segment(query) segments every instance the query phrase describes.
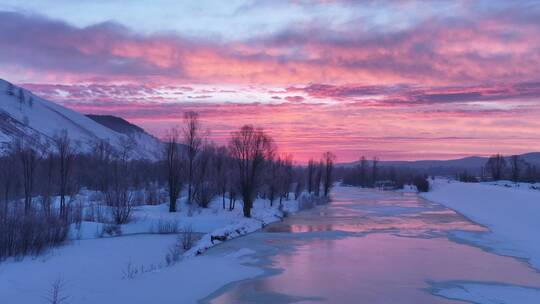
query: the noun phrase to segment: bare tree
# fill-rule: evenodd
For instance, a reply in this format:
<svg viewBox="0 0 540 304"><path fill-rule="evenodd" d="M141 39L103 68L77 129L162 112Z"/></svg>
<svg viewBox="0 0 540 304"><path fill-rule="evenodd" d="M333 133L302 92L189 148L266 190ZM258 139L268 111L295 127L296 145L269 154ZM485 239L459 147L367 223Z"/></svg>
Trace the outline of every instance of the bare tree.
<svg viewBox="0 0 540 304"><path fill-rule="evenodd" d="M518 155L512 155L510 161L511 169L512 179L514 182L518 182L521 173L522 161Z"/></svg>
<svg viewBox="0 0 540 304"><path fill-rule="evenodd" d="M315 166L316 168L315 161L312 159L310 159L308 163L307 172L307 180L306 182L307 186L307 190L310 195L313 191L313 183L315 172Z"/></svg>
<svg viewBox="0 0 540 304"><path fill-rule="evenodd" d="M289 193L292 187L293 179L293 160L292 155L286 154L282 157L282 161L280 177L280 200L279 204L282 208L282 202L283 198L289 199Z"/></svg>
<svg viewBox="0 0 540 304"><path fill-rule="evenodd" d="M489 158L486 164L487 169L491 174L493 180L499 180L502 178L503 172L506 166L506 162L504 158L501 154L495 154Z"/></svg>
<svg viewBox="0 0 540 304"><path fill-rule="evenodd" d="M229 201L229 205L228 210L231 211L235 209L235 205L239 191L238 189L239 185L239 178L237 170L232 170L237 167L234 167L227 171L227 189Z"/></svg>
<svg viewBox="0 0 540 304"><path fill-rule="evenodd" d="M22 138L15 143L15 154L20 161L23 180L24 198L24 206L25 214L28 214L32 206L32 197L34 193L35 172L38 165L41 157L37 151L28 144L24 138Z"/></svg>
<svg viewBox="0 0 540 304"><path fill-rule="evenodd" d="M193 199L201 208L207 208L216 193L216 175L213 171L214 167L213 164L215 157L215 147L210 144L205 144L198 155L197 162L197 170L193 176Z"/></svg>
<svg viewBox="0 0 540 304"><path fill-rule="evenodd" d="M113 157L114 149L108 141L104 140L99 140L96 144L93 149L91 155L92 164L95 170L94 181L93 181L96 188L103 193L107 192L108 188L109 188L111 183L111 179L109 167Z"/></svg>
<svg viewBox="0 0 540 304"><path fill-rule="evenodd" d="M107 206L112 207L113 218L116 224L125 224L131 219L134 198L130 190L130 177L134 175L130 169L130 162L132 151L133 153L134 144L130 138L126 138L121 144L121 150L113 154L113 158L110 164L110 169L112 170L111 179L112 185L105 194Z"/></svg>
<svg viewBox="0 0 540 304"><path fill-rule="evenodd" d="M294 199L297 200L299 199L302 192L303 190L304 192L304 186L303 176L299 177L301 178L296 177L295 180L296 178L294 189Z"/></svg>
<svg viewBox="0 0 540 304"><path fill-rule="evenodd" d="M314 179L314 194L317 196L321 195L320 194L320 187L322 179L323 173L323 169L324 165L322 159L317 165L315 170Z"/></svg>
<svg viewBox="0 0 540 304"><path fill-rule="evenodd" d="M270 201L270 205L273 206L273 202L275 201L276 197L280 191L280 186L282 174L281 174L283 162L279 156L275 160L272 156L268 161L266 173L266 178L267 192L268 198Z"/></svg>
<svg viewBox="0 0 540 304"><path fill-rule="evenodd" d="M14 191L14 187L16 180L16 175L12 174L16 170L15 166L15 162L12 155L10 154L6 156L1 158L0 159L0 184L2 188L2 194L3 204L2 213L5 219L8 213L9 203L11 196Z"/></svg>
<svg viewBox="0 0 540 304"><path fill-rule="evenodd" d="M184 114L185 123L184 132L184 144L186 145L187 153L187 168L188 174L187 178L188 196L187 202L191 204L193 197L193 177L195 168L195 161L198 154L201 148L203 140L200 129L199 114L193 111L189 111Z"/></svg>
<svg viewBox="0 0 540 304"><path fill-rule="evenodd" d="M25 97L24 92L22 88L19 88L18 91L18 96L19 106L21 110L22 108L23 103L24 105Z"/></svg>
<svg viewBox="0 0 540 304"><path fill-rule="evenodd" d="M379 160L378 157L374 157L372 163L372 186L373 184L374 186L378 179L378 164Z"/></svg>
<svg viewBox="0 0 540 304"><path fill-rule="evenodd" d="M228 162L227 155L227 149L224 147L219 147L216 152L214 162L216 178L216 187L218 192L222 197L222 208L226 210L226 203L227 181Z"/></svg>
<svg viewBox="0 0 540 304"><path fill-rule="evenodd" d="M59 180L60 209L60 214L62 218L67 219L67 214L66 201L65 197L69 190L69 183L73 171L74 159L76 151L70 139L66 130L64 130L58 134L53 137L54 144L58 158Z"/></svg>
<svg viewBox="0 0 540 304"><path fill-rule="evenodd" d="M272 155L274 148L272 139L261 129L256 129L250 125L245 125L238 131L232 133L231 139L229 144L229 148L231 156L236 163L236 167L239 179L239 188L243 201L243 212L245 217L251 217L251 211L257 188L259 184L259 175L264 162Z"/></svg>
<svg viewBox="0 0 540 304"><path fill-rule="evenodd" d="M333 182L333 175L332 175L334 167L334 164L336 156L331 152L325 152L323 155L323 159L325 167L324 179L323 186L324 192L324 196L328 196Z"/></svg>
<svg viewBox="0 0 540 304"><path fill-rule="evenodd" d="M68 296L64 295L64 291L65 285L63 279L59 278L53 282L51 286L48 294L45 298L46 302L49 304L61 304L66 303L69 298Z"/></svg>
<svg viewBox="0 0 540 304"><path fill-rule="evenodd" d="M56 181L55 177L56 161L54 153L51 151L46 151L46 156L44 156L44 161L41 167L44 168L44 172L45 182L42 186L43 188L41 192L42 193L41 202L42 208L46 216L51 216L51 197L53 193Z"/></svg>
<svg viewBox="0 0 540 304"><path fill-rule="evenodd" d="M363 155L360 159L360 163L358 168L359 172L359 184L362 186L367 186L367 174L368 166L366 158Z"/></svg>
<svg viewBox="0 0 540 304"><path fill-rule="evenodd" d="M177 210L176 202L179 196L182 186L182 165L181 154L178 142L179 133L177 129L175 128L170 130L165 143L165 155L167 170L167 183L169 198L169 212L176 212Z"/></svg>
<svg viewBox="0 0 540 304"><path fill-rule="evenodd" d="M122 164L126 165L131 158L133 153L136 146L136 141L133 137L129 136L125 136L127 137L121 137L120 140L120 149L116 152L118 153L117 157L121 162Z"/></svg>

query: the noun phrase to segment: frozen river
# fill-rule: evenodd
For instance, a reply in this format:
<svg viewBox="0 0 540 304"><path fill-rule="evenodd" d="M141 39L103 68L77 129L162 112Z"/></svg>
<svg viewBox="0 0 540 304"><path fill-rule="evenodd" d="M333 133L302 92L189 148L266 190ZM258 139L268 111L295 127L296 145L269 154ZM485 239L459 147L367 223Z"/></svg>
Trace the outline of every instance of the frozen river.
<svg viewBox="0 0 540 304"><path fill-rule="evenodd" d="M268 226L265 230L223 244L210 251L211 255L237 251L251 253L243 258L246 264L264 269L264 274L255 278L230 284L202 301L206 303L423 303L465 303L459 293L467 293L459 284L478 284L489 289L489 297L481 299L480 303L504 303L504 288L517 288L536 293L540 287L540 274L522 261L514 258L497 255L454 237L456 231L483 233L487 230L448 208L422 199L415 194L407 193L380 192L346 187L336 187L334 191L332 203L288 218L282 222Z"/></svg>

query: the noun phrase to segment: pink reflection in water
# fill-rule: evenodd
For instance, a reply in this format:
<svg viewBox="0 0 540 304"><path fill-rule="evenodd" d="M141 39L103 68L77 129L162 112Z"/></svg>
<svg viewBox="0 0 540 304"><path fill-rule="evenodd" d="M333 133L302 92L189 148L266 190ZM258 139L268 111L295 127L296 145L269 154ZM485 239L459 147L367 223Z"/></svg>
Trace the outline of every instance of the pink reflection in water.
<svg viewBox="0 0 540 304"><path fill-rule="evenodd" d="M424 200L415 195L404 195L339 187L335 192L333 203L324 208L312 210L292 217L279 224L267 227L266 232L288 232L288 238L281 234L267 233L258 238L268 248L278 248L279 255L271 256L271 268L284 270L278 274L241 283L214 299L210 303L400 303L464 303L435 296L428 292L430 281L440 282L457 280L495 282L503 284L512 284L540 288L540 275L522 261L486 252L478 248L449 241L445 234L450 230L487 231L484 227L474 224L456 212ZM335 231L360 232L340 239ZM312 237L303 232L328 232Z"/></svg>

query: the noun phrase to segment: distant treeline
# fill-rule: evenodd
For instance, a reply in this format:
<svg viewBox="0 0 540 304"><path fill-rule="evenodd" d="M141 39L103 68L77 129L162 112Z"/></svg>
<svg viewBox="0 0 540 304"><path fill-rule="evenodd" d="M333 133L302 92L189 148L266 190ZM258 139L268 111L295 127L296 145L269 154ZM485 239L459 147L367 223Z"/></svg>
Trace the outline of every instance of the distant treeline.
<svg viewBox="0 0 540 304"><path fill-rule="evenodd" d="M218 146L209 141L202 128L198 113L189 111L184 117L184 125L169 130L163 143L161 159L157 161L133 160L131 156L135 146L126 140L122 149L116 149L106 141L97 142L92 151L81 153L65 131L54 136L51 145L38 149L24 137L12 144L8 154L0 157L0 211L6 214L9 202L20 201L26 213L38 202L44 211L50 209L51 197L60 196L60 214L65 217L69 198L83 188L100 191L104 196L108 205L131 204L134 198L127 194L134 189L145 189L150 203L162 202L155 195L157 188L166 188L171 212L176 211L176 201L184 190L187 195L187 202L205 208L217 195L223 199L223 208L230 207L237 200L243 200L245 216L249 216L253 200L258 197L268 198L273 203L288 197L290 192L299 195L306 188L311 194L328 196L332 185L335 156L330 152L324 153L319 161L313 163L307 168L294 165L292 154L280 155L272 138L262 129L247 125L232 133L228 145Z"/></svg>
<svg viewBox="0 0 540 304"><path fill-rule="evenodd" d="M465 170L458 174L457 175L457 179L464 182L475 182L493 180L495 181L500 180L510 180L516 182L525 182L532 183L540 181L540 172L535 165L529 163L523 159L518 155L514 155L507 157L500 154L495 154L488 158L486 164L481 169L481 173L478 175L472 174Z"/></svg>
<svg viewBox="0 0 540 304"><path fill-rule="evenodd" d="M342 167L336 168L336 176L341 179L344 184L354 186L358 186L372 188L395 189L400 189L407 184L416 185L419 191L428 191L429 187L427 180L427 175L422 171L409 168L405 168L390 166L380 166L379 158L375 157L368 161L363 155L355 166Z"/></svg>

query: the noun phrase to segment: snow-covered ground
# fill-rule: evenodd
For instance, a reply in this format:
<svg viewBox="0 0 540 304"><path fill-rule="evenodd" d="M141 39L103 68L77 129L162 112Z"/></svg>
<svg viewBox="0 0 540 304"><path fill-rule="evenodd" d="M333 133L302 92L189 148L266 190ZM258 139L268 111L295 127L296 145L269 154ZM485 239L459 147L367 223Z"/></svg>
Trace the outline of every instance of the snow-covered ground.
<svg viewBox="0 0 540 304"><path fill-rule="evenodd" d="M484 246L498 253L527 259L534 268L540 271L540 237L538 233L540 229L540 191L523 186L519 187L507 187L495 185L488 183L464 183L440 179L436 179L432 184L431 192L421 194L424 198L447 206L463 214L475 222L488 227L491 232L487 236L477 235L469 235L469 241L480 242ZM462 234L458 236L466 236Z"/></svg>
<svg viewBox="0 0 540 304"><path fill-rule="evenodd" d="M434 293L440 296L451 299L468 301L472 303L491 304L509 304L513 303L518 304L538 304L540 297L540 290L521 286L467 282L454 282L450 283L446 283L440 288L436 288Z"/></svg>
<svg viewBox="0 0 540 304"><path fill-rule="evenodd" d="M189 209L185 203L179 202L180 212L169 214L167 205L141 206L135 209L133 221L121 226L122 235L114 236L102 235L102 223L86 221L82 223L79 230L73 226L68 243L61 247L49 250L46 254L36 257L27 257L19 261L11 259L0 263L0 303L48 303L46 299L55 282L62 281L62 295L67 296L70 303L193 303L228 283L260 275L260 269L243 265L242 261L252 252L247 249L218 256L195 255L220 242L210 236L224 236L228 239L258 230L265 225L280 220L283 215L275 203L271 208L268 200L256 199L250 219L242 217L242 204L237 201L235 211L222 210L221 199L216 198L207 209ZM180 231L188 226L201 237L190 251L184 253L180 261L169 266L164 258L177 241L177 234L158 234L159 226L164 223L178 225ZM284 201L283 210L293 212L298 211L298 203L293 200Z"/></svg>
<svg viewBox="0 0 540 304"><path fill-rule="evenodd" d="M535 185L525 184L514 184L510 182L464 183L442 179L435 179L432 183L430 192L421 194L426 199L442 204L459 212L473 221L487 227L490 231L486 233L457 231L451 235L455 240L472 244L493 252L522 259L528 262L530 266L540 271L540 219L540 192ZM476 282L454 282L436 293L449 298L466 300L476 303L540 303L540 291L536 289L530 289L524 286L509 286ZM502 302L492 302L492 298L507 299ZM503 297L495 296L502 293ZM529 299L524 301L518 299Z"/></svg>

